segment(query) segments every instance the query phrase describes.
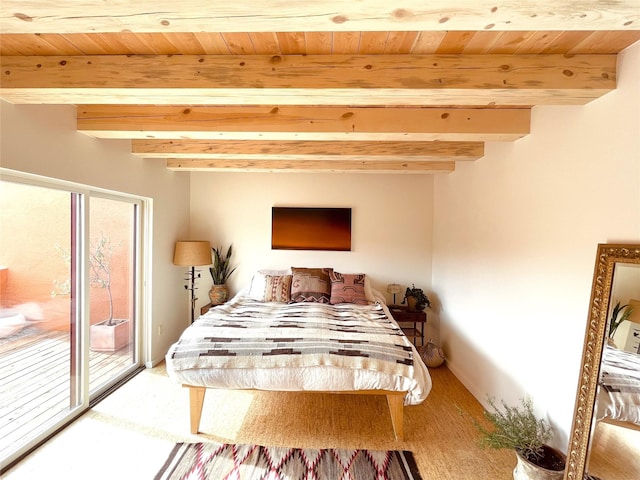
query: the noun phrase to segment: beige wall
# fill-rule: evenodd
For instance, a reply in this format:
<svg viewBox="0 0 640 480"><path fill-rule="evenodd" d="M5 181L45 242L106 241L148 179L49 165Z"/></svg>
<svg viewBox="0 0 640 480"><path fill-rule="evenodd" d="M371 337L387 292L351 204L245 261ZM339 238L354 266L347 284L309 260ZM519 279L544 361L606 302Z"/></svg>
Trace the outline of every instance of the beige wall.
<svg viewBox="0 0 640 480"><path fill-rule="evenodd" d="M534 107L530 135L514 143L487 145L484 159L462 166L454 174L435 178L434 247L433 287L442 301L441 335L451 368L479 400L484 401L487 394L512 402L528 391L542 415L547 413L559 431L555 442L565 449L572 416L597 244L608 242L640 242L640 43L620 55L618 90L583 107Z"/></svg>
<svg viewBox="0 0 640 480"><path fill-rule="evenodd" d="M191 175L191 229L193 238L208 240L225 248L232 242L235 252L232 262L239 267L229 281L233 292L248 284L254 271L260 268L287 268L293 266L328 266L344 273L364 272L369 275L375 288L385 291L387 283L414 284L429 294L431 290L431 257L433 176L419 175L241 173L197 173ZM352 252L342 252L271 250L271 206L352 207ZM199 304L205 304L211 281L208 271L203 271Z"/></svg>
<svg viewBox="0 0 640 480"><path fill-rule="evenodd" d="M171 264L175 239L189 235L189 174L169 172L162 161L142 160L130 155L130 142L97 140L76 132L75 108L66 106L15 105L0 101L1 117L1 147L0 166L4 168L68 181L148 198L153 205L153 215L149 226L152 249L149 253L150 263L147 292L150 299L146 317L151 324L147 330L148 348L144 355L145 362L156 362L162 359L169 346L189 323L189 304L187 295L182 287L183 270Z"/></svg>

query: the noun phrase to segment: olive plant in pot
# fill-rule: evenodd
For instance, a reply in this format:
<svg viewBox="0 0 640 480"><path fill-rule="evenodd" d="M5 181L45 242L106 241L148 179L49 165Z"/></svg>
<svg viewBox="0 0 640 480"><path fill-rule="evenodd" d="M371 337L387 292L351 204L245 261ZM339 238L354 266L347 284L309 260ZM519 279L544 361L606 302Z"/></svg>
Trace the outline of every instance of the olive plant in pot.
<svg viewBox="0 0 640 480"><path fill-rule="evenodd" d="M233 251L231 244L224 255L221 247L216 248L212 247L213 259L213 266L209 268L211 276L213 281L213 285L209 292L210 301L214 305L219 305L225 303L229 297L229 292L226 283L228 279L237 267L231 268L230 261Z"/></svg>
<svg viewBox="0 0 640 480"><path fill-rule="evenodd" d="M493 411L484 411L485 423L490 423L490 427L474 419L473 423L480 434L479 443L482 448L505 449L511 449L516 452L517 464L513 472L514 480L561 480L564 475L566 457L561 452L546 444L553 436L552 430L546 420L536 418L530 399L521 399L519 406L510 406L501 400L501 408L497 406L494 399L489 397L488 401Z"/></svg>
<svg viewBox="0 0 640 480"><path fill-rule="evenodd" d="M103 234L91 244L89 255L89 266L90 270L89 281L91 286L106 290L109 310L107 318L90 326L90 348L95 351L115 351L129 344L130 319L114 319L111 262L115 247L108 235Z"/></svg>
<svg viewBox="0 0 640 480"><path fill-rule="evenodd" d="M114 302L112 288L112 258L115 250L121 243L114 244L108 234L101 233L100 237L91 241L89 251L89 283L91 287L106 290L108 309L107 317L90 325L90 347L92 351L107 352L117 351L130 343L130 320L125 318L114 318ZM71 293L71 287L70 280L66 279L62 282L54 280L54 288L51 294L52 297L68 297ZM57 244L56 248L69 268L71 260L71 253ZM105 300L99 299L97 303L102 304Z"/></svg>

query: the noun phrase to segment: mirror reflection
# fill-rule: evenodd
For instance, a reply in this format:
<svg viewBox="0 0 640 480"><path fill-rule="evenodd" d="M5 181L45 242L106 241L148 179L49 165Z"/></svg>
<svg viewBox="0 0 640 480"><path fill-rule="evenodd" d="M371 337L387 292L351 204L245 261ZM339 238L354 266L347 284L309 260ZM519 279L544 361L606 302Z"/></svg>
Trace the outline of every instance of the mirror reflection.
<svg viewBox="0 0 640 480"><path fill-rule="evenodd" d="M606 308L607 314L607 321L594 414L588 468L590 474L603 479L637 480L640 476L640 264L617 262L614 267L610 294Z"/></svg>

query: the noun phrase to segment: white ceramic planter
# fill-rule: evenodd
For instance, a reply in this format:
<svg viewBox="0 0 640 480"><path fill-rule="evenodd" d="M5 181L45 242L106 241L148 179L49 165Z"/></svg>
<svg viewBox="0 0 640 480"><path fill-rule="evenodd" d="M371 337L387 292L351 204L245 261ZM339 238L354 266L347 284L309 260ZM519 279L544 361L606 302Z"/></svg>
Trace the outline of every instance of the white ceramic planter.
<svg viewBox="0 0 640 480"><path fill-rule="evenodd" d="M532 463L516 451L517 464L513 472L513 476L514 480L562 480L564 476L564 470L548 470ZM545 451L554 453L564 460L565 456L560 452L547 445L544 445Z"/></svg>

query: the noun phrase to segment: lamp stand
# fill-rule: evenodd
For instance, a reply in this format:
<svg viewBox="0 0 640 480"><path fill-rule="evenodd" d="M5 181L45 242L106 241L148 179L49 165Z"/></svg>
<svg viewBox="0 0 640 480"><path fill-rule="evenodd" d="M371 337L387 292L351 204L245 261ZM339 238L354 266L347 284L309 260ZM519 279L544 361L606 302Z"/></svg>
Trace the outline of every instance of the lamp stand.
<svg viewBox="0 0 640 480"><path fill-rule="evenodd" d="M185 279L186 281L190 281L190 285L186 285L183 287L187 290L190 290L191 294L191 323L193 323L195 319L195 305L197 298L195 295L195 291L197 287L195 285L195 279L202 277L199 271L196 276L196 271L194 266L192 266L190 271L187 272Z"/></svg>

